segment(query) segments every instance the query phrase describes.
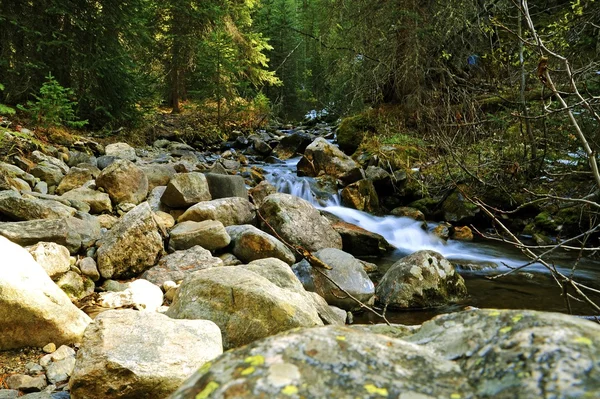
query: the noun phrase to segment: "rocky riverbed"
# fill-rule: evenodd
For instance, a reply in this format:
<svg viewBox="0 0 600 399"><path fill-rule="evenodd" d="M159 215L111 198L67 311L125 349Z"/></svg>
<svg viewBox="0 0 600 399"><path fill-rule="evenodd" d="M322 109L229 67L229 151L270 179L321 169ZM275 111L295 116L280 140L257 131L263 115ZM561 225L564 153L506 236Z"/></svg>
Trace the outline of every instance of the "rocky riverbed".
<svg viewBox="0 0 600 399"><path fill-rule="evenodd" d="M396 262L378 282L370 279L376 267L363 257L379 257L394 248L384 237L321 212L313 204L296 196L277 192L254 162L279 162L302 153L297 174L316 177L325 191L340 189L344 205L374 213L388 212L421 221L424 215L414 208L385 209L379 197L399 196L410 187L404 175L372 165L365 168L326 140L332 133L326 126L309 131L274 131L239 137L216 152L203 152L185 144L164 139L137 150L122 142L104 146L88 139L12 157L11 162L0 164L0 398L106 398L335 397L468 398L595 397L600 395L599 355L600 327L591 322L564 315L530 311L471 309L438 317L419 326L383 325L348 325L352 313L371 305L380 309L432 308L459 301L469 295L457 267L435 251L420 251ZM456 222L439 228L439 237L471 240L472 234L459 223L475 211L458 199L448 195L447 220Z"/></svg>

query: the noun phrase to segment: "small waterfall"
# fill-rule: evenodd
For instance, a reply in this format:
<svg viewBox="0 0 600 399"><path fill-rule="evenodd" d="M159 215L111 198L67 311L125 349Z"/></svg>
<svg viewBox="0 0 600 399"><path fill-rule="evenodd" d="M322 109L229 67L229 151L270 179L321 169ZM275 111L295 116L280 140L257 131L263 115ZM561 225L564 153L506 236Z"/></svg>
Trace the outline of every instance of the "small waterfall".
<svg viewBox="0 0 600 399"><path fill-rule="evenodd" d="M447 258L455 260L478 262L491 262L497 264L502 268L511 267L517 267L525 261L508 258L496 248L470 243L450 240L446 242L421 227L421 222L406 217L388 216L374 216L364 212L342 206L339 194L331 194L318 189L318 182L313 178L296 176L296 165L300 158L288 159L285 163L263 166L268 181L275 186L278 192L291 194L306 200L318 208L326 211L338 217L346 222L354 224L367 230L381 235L391 244L398 249L398 258L420 250L432 250L438 252ZM435 227L437 223L428 222L429 228Z"/></svg>

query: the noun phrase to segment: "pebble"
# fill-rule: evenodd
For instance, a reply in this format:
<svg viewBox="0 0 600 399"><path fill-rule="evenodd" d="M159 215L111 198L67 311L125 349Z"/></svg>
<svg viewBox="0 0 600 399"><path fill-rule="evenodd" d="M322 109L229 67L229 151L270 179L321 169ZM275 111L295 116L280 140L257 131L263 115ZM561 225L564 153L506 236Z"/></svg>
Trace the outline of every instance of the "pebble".
<svg viewBox="0 0 600 399"><path fill-rule="evenodd" d="M55 352L56 350L57 349L55 344L54 343L50 343L46 345L45 345L42 350L46 353L49 354Z"/></svg>

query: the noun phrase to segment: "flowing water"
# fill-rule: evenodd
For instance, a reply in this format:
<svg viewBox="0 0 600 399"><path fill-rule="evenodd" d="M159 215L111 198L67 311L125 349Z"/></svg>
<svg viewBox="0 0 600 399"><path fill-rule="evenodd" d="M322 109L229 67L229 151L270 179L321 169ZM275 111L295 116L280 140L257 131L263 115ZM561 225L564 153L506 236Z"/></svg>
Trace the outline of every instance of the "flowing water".
<svg viewBox="0 0 600 399"><path fill-rule="evenodd" d="M262 166L267 173L266 178L281 192L295 195L312 203L315 207L332 214L345 221L381 235L397 249L379 260L367 259L378 264L380 276L397 260L419 250L434 250L456 264L483 265L483 270L459 270L465 281L470 296L461 303L436 309L388 312L388 320L404 324L418 324L437 314L459 310L467 306L541 310L563 312L569 311L560 288L548 270L539 263L530 265L521 271L496 279L489 278L505 272L529 262L516 248L491 241L461 242L452 240L444 241L429 232L438 224L428 221L428 229L424 230L419 222L409 218L392 216L376 216L342 206L339 195L324 188L315 179L296 176L296 165L300 158L294 158L280 164ZM600 262L589 259L583 259L577 262L573 254L563 252L550 259L558 270L566 275L574 275L578 281L599 289ZM574 314L590 315L594 312L588 305L571 300L570 305ZM372 315L366 313L357 317L359 322L378 322ZM600 295L591 297L600 304Z"/></svg>

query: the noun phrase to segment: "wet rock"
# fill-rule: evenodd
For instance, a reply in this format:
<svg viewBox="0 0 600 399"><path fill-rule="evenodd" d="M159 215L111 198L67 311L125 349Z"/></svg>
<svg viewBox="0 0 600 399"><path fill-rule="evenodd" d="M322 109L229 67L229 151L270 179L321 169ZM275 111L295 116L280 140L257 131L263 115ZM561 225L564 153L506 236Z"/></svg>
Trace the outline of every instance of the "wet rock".
<svg viewBox="0 0 600 399"><path fill-rule="evenodd" d="M328 142L323 138L319 137L312 142L306 149L303 156L297 166L299 176L310 176L314 177L323 174L339 177L348 172L359 167L357 163L332 144Z"/></svg>
<svg viewBox="0 0 600 399"><path fill-rule="evenodd" d="M454 227L452 234L452 238L455 240L462 241L472 241L474 237L473 238L473 233L471 229L467 226L464 226L460 227Z"/></svg>
<svg viewBox="0 0 600 399"><path fill-rule="evenodd" d="M470 223L480 211L478 207L467 200L463 195L459 189L455 189L441 204L441 210L443 213L443 219L448 222L464 224Z"/></svg>
<svg viewBox="0 0 600 399"><path fill-rule="evenodd" d="M142 170L130 161L124 160L118 160L103 170L96 180L97 187L104 189L114 203L126 203L139 204L145 199L148 193L148 181L146 176Z"/></svg>
<svg viewBox="0 0 600 399"><path fill-rule="evenodd" d="M43 268L51 279L54 279L70 270L70 254L67 248L58 244L50 242L40 242L27 249L37 263Z"/></svg>
<svg viewBox="0 0 600 399"><path fill-rule="evenodd" d="M144 202L122 217L112 229L99 240L97 255L98 268L103 278L127 278L137 276L155 264L163 249L163 241L157 230L157 226L148 203Z"/></svg>
<svg viewBox="0 0 600 399"><path fill-rule="evenodd" d="M59 219L68 217L74 215L76 210L59 202L50 200L44 200L28 196L23 196L16 191L8 190L6 191L0 191L0 213L13 220L21 221L26 220L49 219Z"/></svg>
<svg viewBox="0 0 600 399"><path fill-rule="evenodd" d="M467 378L463 376L459 367L450 361L442 359L435 352L401 340L339 326L328 326L286 332L226 353L207 367L195 373L172 395L170 399L188 399L201 397L222 398L232 397L255 398L283 398L287 397L322 398L462 398L474 398Z"/></svg>
<svg viewBox="0 0 600 399"><path fill-rule="evenodd" d="M360 227L352 224L340 221L332 223L332 227L339 233L342 239L342 249L349 254L356 256L381 256L389 250L393 248L384 237L376 233L371 232Z"/></svg>
<svg viewBox="0 0 600 399"><path fill-rule="evenodd" d="M438 225L431 231L433 235L434 235L445 241L446 240L448 240L453 230L451 225L444 223L442 223Z"/></svg>
<svg viewBox="0 0 600 399"><path fill-rule="evenodd" d="M303 131L296 131L291 134L286 136L282 138L276 147L274 151L277 157L283 160L286 160L293 157L297 154L302 154L315 138L311 135Z"/></svg>
<svg viewBox="0 0 600 399"><path fill-rule="evenodd" d="M81 348L77 354L76 366L69 383L72 398L104 399L125 398L163 398L171 393L197 368L219 356L222 352L221 333L214 323L204 320L172 320L162 314L129 310L106 311L99 315L86 331Z"/></svg>
<svg viewBox="0 0 600 399"><path fill-rule="evenodd" d="M198 203L187 209L178 219L179 223L187 221L201 222L207 220L218 220L225 226L247 224L253 223L255 218L255 208L247 198L231 197L212 200Z"/></svg>
<svg viewBox="0 0 600 399"><path fill-rule="evenodd" d="M93 244L100 236L100 226L96 220L81 215L81 219L73 217L53 220L37 220L18 222L12 222L0 223L0 235L5 237L18 244L24 246L33 245L39 242L54 242L67 248L73 254L77 253L82 247L86 248Z"/></svg>
<svg viewBox="0 0 600 399"><path fill-rule="evenodd" d="M277 190L272 184L265 180L263 180L257 185L249 190L249 194L252 198L253 202L257 207L261 206L267 196L271 194L277 193Z"/></svg>
<svg viewBox="0 0 600 399"><path fill-rule="evenodd" d="M170 231L169 247L170 251L185 250L197 245L209 250L213 250L223 248L229 245L231 239L227 233L224 226L220 221L212 220L206 220L201 222L186 221L179 223Z"/></svg>
<svg viewBox="0 0 600 399"><path fill-rule="evenodd" d="M342 238L331 226L327 219L320 214L309 202L288 194L277 193L267 196L260 208L260 213L267 222L261 221L261 229L271 234L271 228L289 244L302 246L312 253L324 248L342 248Z"/></svg>
<svg viewBox="0 0 600 399"><path fill-rule="evenodd" d="M248 192L245 185L244 179L238 175L224 175L220 174L206 173L205 176L207 180L212 199L235 197L239 197L244 199L248 199Z"/></svg>
<svg viewBox="0 0 600 399"><path fill-rule="evenodd" d="M325 248L312 254L333 269L329 270L325 269L319 269L336 283L340 287L362 302L367 303L374 294L375 291L373 282L368 277L361 263L351 255L338 249L330 248ZM336 306L346 310L354 310L360 308L360 304L350 298L341 290L313 268L306 259L292 266L292 269L303 285L306 290L316 292L326 300L328 304Z"/></svg>
<svg viewBox="0 0 600 399"><path fill-rule="evenodd" d="M393 209L390 213L395 216L402 217L408 217L418 221L422 221L425 222L425 215L419 210L415 208L407 207L398 207Z"/></svg>
<svg viewBox="0 0 600 399"><path fill-rule="evenodd" d="M88 169L81 168L77 167L72 167L69 171L64 177L56 189L56 194L61 195L69 191L82 186L87 182L94 179L92 172Z"/></svg>
<svg viewBox="0 0 600 399"><path fill-rule="evenodd" d="M600 395L600 369L598 365L600 342L600 326L592 322L563 314L520 310L477 309L441 315L426 323L413 335L404 339L435 351L445 359L452 360L461 368L473 387L477 398L557 398L596 397Z"/></svg>
<svg viewBox="0 0 600 399"><path fill-rule="evenodd" d="M440 306L466 298L467 292L463 278L458 274L452 264L436 251L422 250L401 259L392 265L381 280L376 290L376 297L379 303L394 308L426 308Z"/></svg>
<svg viewBox="0 0 600 399"><path fill-rule="evenodd" d="M342 203L346 206L355 209L371 213L377 213L379 210L379 199L372 182L366 179L353 183L347 186L342 190L341 195Z"/></svg>
<svg viewBox="0 0 600 399"><path fill-rule="evenodd" d="M199 202L204 201L209 201L211 198L207 180L203 173L192 172L190 173L183 173L175 175L170 181L166 189L161 198L162 203L172 208L186 208Z"/></svg>
<svg viewBox="0 0 600 399"><path fill-rule="evenodd" d="M295 255L289 248L276 238L266 233L251 225L239 225L235 226L230 226L225 229L230 236L233 247L232 250L234 255L243 262L246 263L259 259L268 258L276 258L281 260L290 265L295 262Z"/></svg>
<svg viewBox="0 0 600 399"><path fill-rule="evenodd" d="M75 200L83 202L89 205L90 209L90 213L97 214L108 213L112 212L112 205L110 197L108 194L87 188L77 188L67 192L62 195L63 198L71 200Z"/></svg>
<svg viewBox="0 0 600 399"><path fill-rule="evenodd" d="M297 327L321 325L322 323L314 306L306 301L306 296L291 290L283 289L259 274L239 266L211 268L187 276L178 289L172 304L166 314L171 317L179 319L203 319L212 320L221 328L224 348L227 349L247 344L255 340Z"/></svg>
<svg viewBox="0 0 600 399"><path fill-rule="evenodd" d="M24 347L29 346L42 347L49 342L60 344L78 342L90 320L87 316L73 305L65 293L55 285L42 267L36 263L32 257L26 250L0 236L0 250L3 260L0 264L0 327L0 350Z"/></svg>
<svg viewBox="0 0 600 399"><path fill-rule="evenodd" d="M196 271L214 267L219 267L224 265L223 261L219 258L213 257L210 251L198 245L186 250L175 251L174 253L162 257L158 264L145 272L141 277L161 287L167 281L173 281L177 282L183 280L186 275Z"/></svg>
<svg viewBox="0 0 600 399"><path fill-rule="evenodd" d="M125 160L134 162L137 158L136 153L134 148L132 148L129 144L125 143L114 143L106 146L105 149L105 155L114 157Z"/></svg>

